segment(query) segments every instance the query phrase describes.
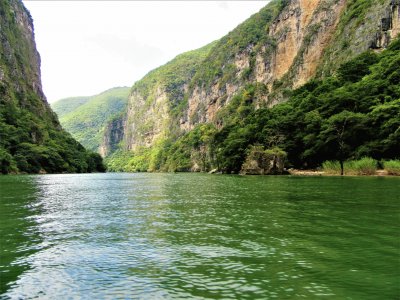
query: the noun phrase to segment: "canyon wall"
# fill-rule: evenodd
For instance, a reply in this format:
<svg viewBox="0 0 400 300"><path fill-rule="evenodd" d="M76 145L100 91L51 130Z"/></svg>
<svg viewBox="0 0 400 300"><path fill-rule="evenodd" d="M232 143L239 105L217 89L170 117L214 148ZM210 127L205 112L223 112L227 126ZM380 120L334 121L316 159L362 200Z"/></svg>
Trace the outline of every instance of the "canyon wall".
<svg viewBox="0 0 400 300"><path fill-rule="evenodd" d="M194 51L187 55L184 64L179 63L179 57L149 74L133 86L125 117L126 122L122 146L124 150L134 150L140 147L151 147L156 141L177 136L192 129L202 123L214 123L221 128L217 116L219 111L228 104L237 93L248 84L258 84L264 86L265 93L259 97L256 106L273 106L286 100L285 92L299 87L313 78L321 78L334 74L340 64L369 49L381 52L399 32L399 0L376 0L367 2L355 0L299 0L283 1L277 0L271 2L258 13L254 15L224 37L198 52ZM175 78L170 74L171 70L180 75Z"/></svg>

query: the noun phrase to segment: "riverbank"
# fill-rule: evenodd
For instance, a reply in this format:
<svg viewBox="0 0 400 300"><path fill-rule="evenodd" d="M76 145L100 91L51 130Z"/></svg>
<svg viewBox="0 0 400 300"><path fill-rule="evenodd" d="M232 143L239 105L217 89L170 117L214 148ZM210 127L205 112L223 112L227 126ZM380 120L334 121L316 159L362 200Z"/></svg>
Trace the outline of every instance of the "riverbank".
<svg viewBox="0 0 400 300"><path fill-rule="evenodd" d="M340 174L335 174L326 172L319 170L307 170L289 169L288 171L290 175L299 176L340 176ZM397 177L400 175L389 174L388 170L378 170L373 174L363 175L349 174L345 174L342 176L384 176Z"/></svg>

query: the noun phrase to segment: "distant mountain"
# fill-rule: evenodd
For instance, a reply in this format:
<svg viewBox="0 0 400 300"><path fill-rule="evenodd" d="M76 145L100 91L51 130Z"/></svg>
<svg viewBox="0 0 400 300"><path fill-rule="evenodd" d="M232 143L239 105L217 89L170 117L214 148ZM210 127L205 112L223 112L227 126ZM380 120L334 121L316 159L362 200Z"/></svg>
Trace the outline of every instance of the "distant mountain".
<svg viewBox="0 0 400 300"><path fill-rule="evenodd" d="M86 150L82 145L72 138L70 134L62 129L56 115L50 108L42 91L40 65L40 57L35 45L33 23L30 14L21 1L15 0L1 0L0 5L0 173L53 173L76 172L88 172L104 170L101 157L97 154Z"/></svg>
<svg viewBox="0 0 400 300"><path fill-rule="evenodd" d="M130 88L126 87L116 87L103 92L97 95L88 97L76 97L63 99L51 104L52 107L59 117L62 126L66 130L83 145L90 150L98 152L104 133L105 128L108 122L112 120L115 116L121 114L126 108Z"/></svg>
<svg viewBox="0 0 400 300"><path fill-rule="evenodd" d="M59 100L51 104L52 109L56 112L59 117L63 116L75 110L80 106L88 102L91 98L92 97L70 97L72 98L67 98Z"/></svg>

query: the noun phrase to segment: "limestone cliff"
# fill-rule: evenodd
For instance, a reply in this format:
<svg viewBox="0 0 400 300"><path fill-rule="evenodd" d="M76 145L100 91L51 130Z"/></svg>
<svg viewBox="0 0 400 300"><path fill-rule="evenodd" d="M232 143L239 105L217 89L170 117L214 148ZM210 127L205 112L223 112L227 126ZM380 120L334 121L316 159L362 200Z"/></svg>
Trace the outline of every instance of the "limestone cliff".
<svg viewBox="0 0 400 300"><path fill-rule="evenodd" d="M124 135L125 121L122 117L116 117L107 124L105 128L102 142L99 148L99 152L102 157L106 157L111 153L117 150L123 140Z"/></svg>
<svg viewBox="0 0 400 300"><path fill-rule="evenodd" d="M204 59L214 44L210 44L200 49L182 54L177 57L165 65L151 72L133 86L129 99L128 107L125 119L126 118L123 142L123 148L126 150L135 150L139 147L149 147L156 141L164 138L173 133L177 124L173 122L183 106L188 89L188 84L195 73L199 65Z"/></svg>
<svg viewBox="0 0 400 300"><path fill-rule="evenodd" d="M272 106L285 100L287 91L302 85L311 79L324 77L334 73L340 64L369 49L383 50L399 32L399 0L374 0L368 1L350 0L276 0L270 2L267 6L247 20L200 55L193 52L190 58L194 62L185 64L196 66L180 74L179 80L171 80L171 76L163 74L162 70L183 67L174 61L150 73L133 87L127 111L123 145L125 150L134 150L140 147L149 147L159 140L189 131L200 123L213 123L220 127L224 125L217 120L218 112L229 103L238 91L250 83L257 83L264 87L265 92L257 98L256 107Z"/></svg>
<svg viewBox="0 0 400 300"><path fill-rule="evenodd" d="M222 69L234 64L235 70L231 80L227 82L222 81L225 74L213 78L211 86L196 84L189 94L187 113L181 128L185 130L191 129L199 122L214 122L218 110L229 102L239 89L249 82L257 82L267 85L268 91L264 98L265 103L270 106L285 100L283 93L285 89L297 88L316 76L320 77L332 74L340 64L371 48L382 49L386 47L392 38L398 35L399 19L399 5L397 0L372 1L362 10L353 11L352 8L358 6L361 1L331 0L291 0L273 20L265 25L266 42L260 44L252 43L223 63ZM243 72L248 72L247 78L243 78ZM361 16L348 16L358 12ZM222 51L216 47L213 51ZM235 30L240 30L242 24Z"/></svg>

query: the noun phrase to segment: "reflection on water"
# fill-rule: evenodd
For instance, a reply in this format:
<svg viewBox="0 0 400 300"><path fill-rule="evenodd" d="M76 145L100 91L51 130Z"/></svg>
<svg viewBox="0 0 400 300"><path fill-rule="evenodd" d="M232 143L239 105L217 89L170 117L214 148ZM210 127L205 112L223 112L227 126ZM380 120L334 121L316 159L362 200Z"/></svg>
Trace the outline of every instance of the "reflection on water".
<svg viewBox="0 0 400 300"><path fill-rule="evenodd" d="M16 281L19 276L31 268L29 257L40 248L41 241L35 227L35 223L32 217L38 210L35 200L36 198L37 190L31 177L25 176L0 176L0 295L8 290L11 284Z"/></svg>
<svg viewBox="0 0 400 300"><path fill-rule="evenodd" d="M198 174L88 174L82 175L0 176L0 232L2 237L0 255L1 292L4 298L31 298L36 296L53 299L79 298L303 298L395 299L400 297L399 240L400 207L398 190L400 183L398 178L245 177L237 176L213 176Z"/></svg>

